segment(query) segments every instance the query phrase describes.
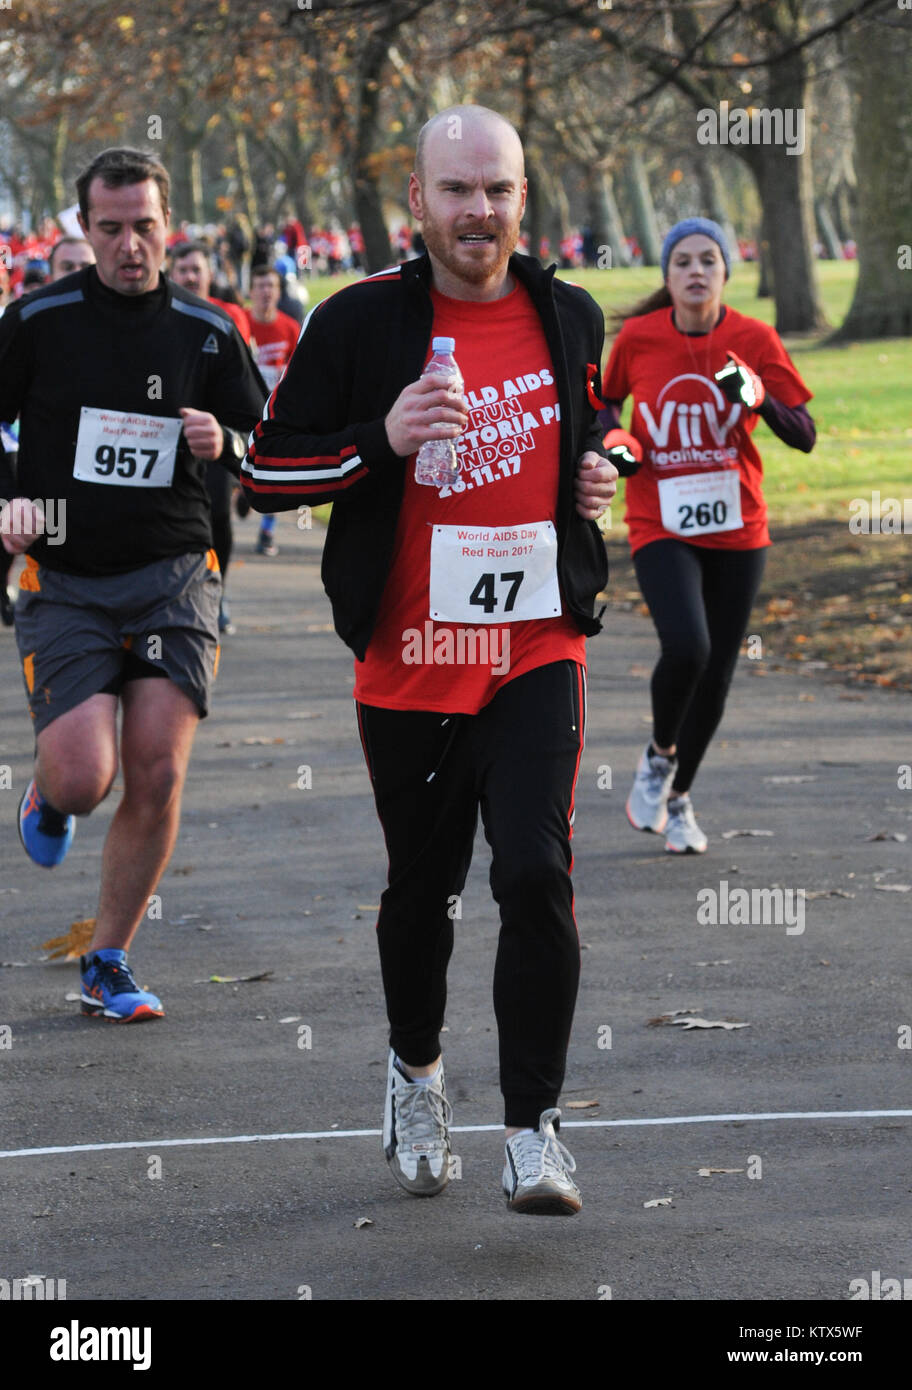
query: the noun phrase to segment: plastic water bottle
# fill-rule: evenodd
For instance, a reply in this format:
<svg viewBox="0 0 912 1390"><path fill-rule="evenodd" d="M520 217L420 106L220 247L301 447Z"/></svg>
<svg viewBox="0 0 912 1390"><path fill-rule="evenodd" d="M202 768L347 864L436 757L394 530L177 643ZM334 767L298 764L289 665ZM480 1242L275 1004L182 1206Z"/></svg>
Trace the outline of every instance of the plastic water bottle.
<svg viewBox="0 0 912 1390"><path fill-rule="evenodd" d="M440 487L451 485L457 481L460 467L453 437L431 439L422 444L416 457L415 478L417 483ZM432 374L451 377L451 388L455 394L461 394L463 387L463 378L453 355L455 339L447 337L434 337L432 341L432 354L421 376Z"/></svg>

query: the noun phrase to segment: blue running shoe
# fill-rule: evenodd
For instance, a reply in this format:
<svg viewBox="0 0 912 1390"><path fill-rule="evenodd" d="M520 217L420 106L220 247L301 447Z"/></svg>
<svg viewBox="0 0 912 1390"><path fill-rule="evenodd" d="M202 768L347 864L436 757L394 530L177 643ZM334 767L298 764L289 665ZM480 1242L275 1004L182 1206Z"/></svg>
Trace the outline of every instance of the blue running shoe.
<svg viewBox="0 0 912 1390"><path fill-rule="evenodd" d="M125 951L114 948L106 948L81 957L80 962L82 989L81 1010L84 1015L103 1018L115 1022L135 1022L164 1017L164 1010L160 1000L154 995L139 988L128 964Z"/></svg>
<svg viewBox="0 0 912 1390"><path fill-rule="evenodd" d="M19 807L19 834L24 848L34 862L43 867L52 868L62 862L68 851L75 834L75 817L58 812L45 799L38 790L34 778L26 790Z"/></svg>

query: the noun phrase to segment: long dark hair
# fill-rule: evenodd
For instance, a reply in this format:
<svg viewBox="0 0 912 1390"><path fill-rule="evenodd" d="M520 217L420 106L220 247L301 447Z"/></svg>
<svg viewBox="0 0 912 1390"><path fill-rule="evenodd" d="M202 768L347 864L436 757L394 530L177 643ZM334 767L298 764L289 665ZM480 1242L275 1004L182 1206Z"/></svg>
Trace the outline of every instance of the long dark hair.
<svg viewBox="0 0 912 1390"><path fill-rule="evenodd" d="M671 307L673 302L667 287L663 282L663 285L629 308L612 311L609 317L609 323L615 334L619 331L627 319L644 315L663 308Z"/></svg>

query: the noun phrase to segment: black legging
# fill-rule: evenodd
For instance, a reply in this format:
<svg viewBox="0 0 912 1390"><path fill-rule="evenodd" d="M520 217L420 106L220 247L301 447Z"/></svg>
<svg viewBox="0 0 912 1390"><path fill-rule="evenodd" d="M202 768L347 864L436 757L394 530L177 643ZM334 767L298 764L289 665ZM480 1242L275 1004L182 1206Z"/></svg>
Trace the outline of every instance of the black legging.
<svg viewBox="0 0 912 1390"><path fill-rule="evenodd" d="M232 550L231 502L235 481L233 477L226 468L214 461L207 463L206 484L210 499L210 516L214 546L224 582Z"/></svg>
<svg viewBox="0 0 912 1390"><path fill-rule="evenodd" d="M638 581L656 627L662 650L651 680L655 746L665 748L677 743L678 766L672 785L673 792L688 792L712 737L721 720L736 662L765 566L766 549L742 550L711 549L672 539L652 542L636 552L634 560Z"/></svg>

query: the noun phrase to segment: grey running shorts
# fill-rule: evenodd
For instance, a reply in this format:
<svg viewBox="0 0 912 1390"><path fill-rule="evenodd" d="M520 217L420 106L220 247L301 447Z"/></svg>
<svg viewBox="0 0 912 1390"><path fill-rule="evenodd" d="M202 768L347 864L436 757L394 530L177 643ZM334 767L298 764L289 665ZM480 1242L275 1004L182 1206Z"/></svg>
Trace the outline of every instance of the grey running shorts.
<svg viewBox="0 0 912 1390"><path fill-rule="evenodd" d="M54 720L103 690L117 691L119 678L129 678L148 666L165 675L191 698L203 719L208 712L210 687L217 670L219 651L218 618L222 583L214 551L206 555L194 554L164 559L125 573L98 578L51 571L27 557L17 600L15 631L36 735ZM127 652L136 660L123 671Z"/></svg>

